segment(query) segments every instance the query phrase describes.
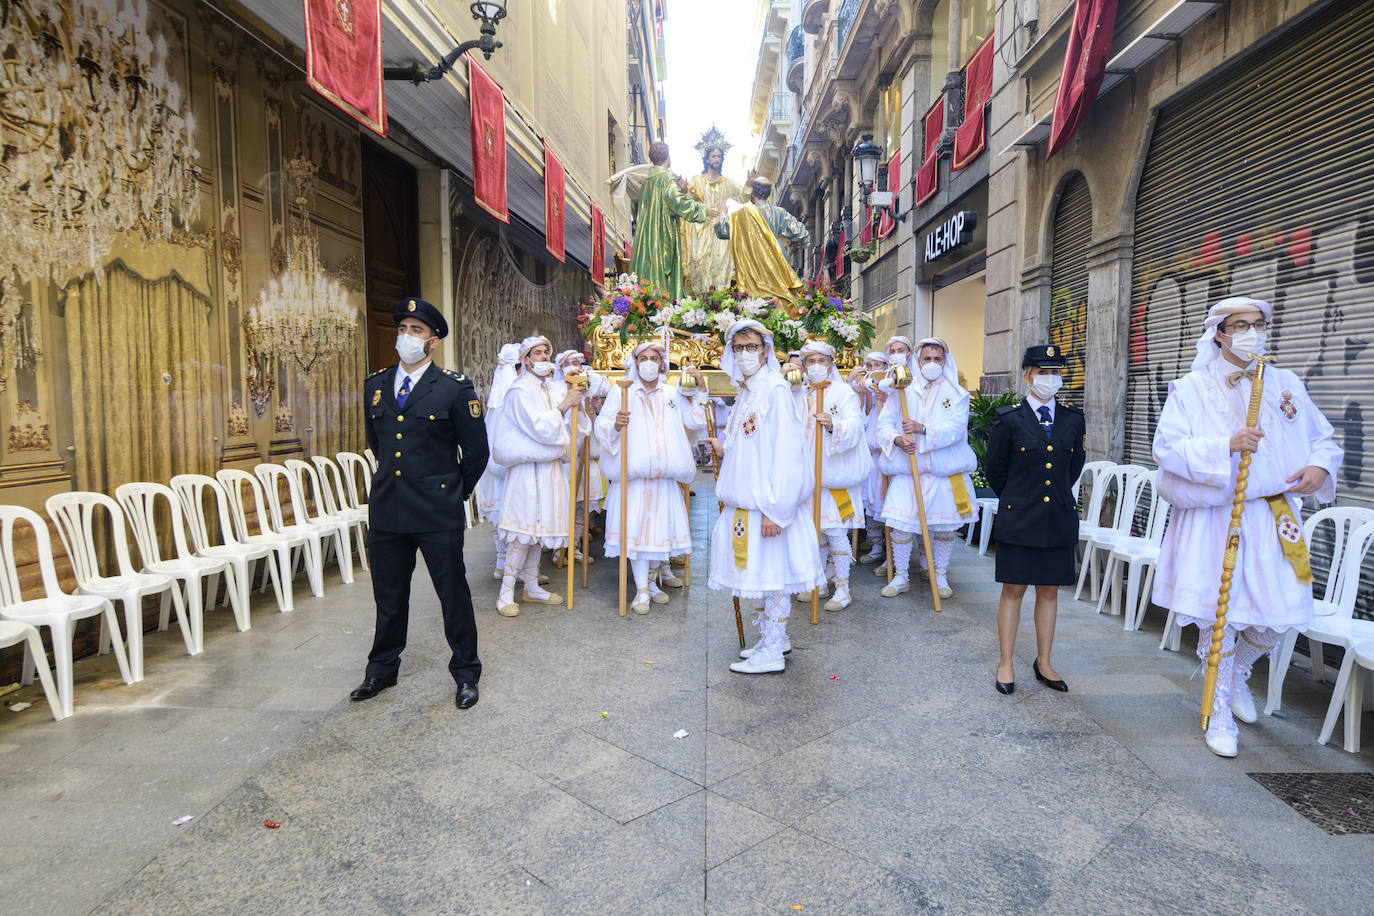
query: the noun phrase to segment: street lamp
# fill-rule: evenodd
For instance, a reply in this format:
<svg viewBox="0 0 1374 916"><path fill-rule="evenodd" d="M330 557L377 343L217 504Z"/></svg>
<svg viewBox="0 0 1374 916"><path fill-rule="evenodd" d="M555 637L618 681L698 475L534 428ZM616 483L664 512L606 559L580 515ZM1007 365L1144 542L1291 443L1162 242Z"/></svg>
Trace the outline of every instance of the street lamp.
<svg viewBox="0 0 1374 916"><path fill-rule="evenodd" d="M872 134L864 134L860 142L851 151L851 155L855 161L858 173L858 180L864 205L868 205L870 195L875 185L878 160L882 154L882 149L872 141Z"/></svg>
<svg viewBox="0 0 1374 916"><path fill-rule="evenodd" d="M422 82L442 79L455 64L459 58L469 50L478 49L488 61L494 51L504 45L495 39L497 24L507 15L506 0L475 0L470 5L471 14L479 24L480 38L463 42L428 69L423 69L417 64L406 67L384 69L384 79L389 80L408 80L418 85Z"/></svg>

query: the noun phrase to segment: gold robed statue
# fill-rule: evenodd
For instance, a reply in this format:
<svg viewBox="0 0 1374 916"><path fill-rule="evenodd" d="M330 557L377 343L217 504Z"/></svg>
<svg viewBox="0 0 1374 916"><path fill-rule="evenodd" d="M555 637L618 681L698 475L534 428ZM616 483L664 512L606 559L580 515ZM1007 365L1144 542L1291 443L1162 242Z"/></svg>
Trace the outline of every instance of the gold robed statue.
<svg viewBox="0 0 1374 916"><path fill-rule="evenodd" d="M703 295L713 288L724 289L730 285L735 270L729 241L718 236L712 223L683 223L685 262L685 288L692 294ZM689 197L706 205L710 213L717 214L728 201L747 203L749 194L742 185L722 173L726 154L732 146L713 124L694 147L702 156L703 171L687 180L687 192ZM746 178L746 183L754 179L755 173L751 170Z"/></svg>
<svg viewBox="0 0 1374 916"><path fill-rule="evenodd" d="M810 235L804 225L786 210L767 202L772 192L772 183L764 178L754 178L750 184L750 202L742 205L727 202L728 215L717 222L717 233L729 238L737 287L749 295L760 298L773 298L786 307L803 292L803 282L790 266L783 243L802 246L810 245Z"/></svg>

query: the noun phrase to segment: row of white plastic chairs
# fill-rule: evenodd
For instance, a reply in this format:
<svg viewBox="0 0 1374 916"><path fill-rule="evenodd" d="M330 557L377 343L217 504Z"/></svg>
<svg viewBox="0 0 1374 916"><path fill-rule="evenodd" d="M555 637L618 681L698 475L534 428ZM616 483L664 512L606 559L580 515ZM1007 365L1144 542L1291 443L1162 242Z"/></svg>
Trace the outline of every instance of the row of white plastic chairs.
<svg viewBox="0 0 1374 916"><path fill-rule="evenodd" d="M371 454L339 452L335 461L322 456L256 465L254 473L224 468L215 475L178 474L169 483L137 482L119 485L114 496L80 490L53 495L44 504L70 559L77 586L75 595L64 593L58 580L48 528L41 516L24 507L0 505L0 648L24 644L22 682L29 685L38 674L55 720L72 715L74 707L73 636L77 620L101 617L100 653L113 649L123 680L131 684L143 679L143 598L161 595L160 630L167 630L173 608L189 655L203 652L203 594L217 595L219 575L225 576L225 597L240 631L250 629L250 595L254 564L263 563L262 592L270 579L280 611L293 610L292 578L303 566L315 597L323 597L323 567L332 557L344 583L352 583L352 550L367 570L364 540L367 522L366 502L376 464ZM44 598L23 599L14 540L17 522L29 525L36 541ZM56 683L49 672L37 627L49 627L56 670ZM101 570L97 543L106 532L117 569ZM134 568L124 524L133 529L143 566ZM212 538L206 497L213 499L219 539ZM120 601L125 614L124 639L113 606ZM248 508L252 508L259 530L249 529ZM159 532L158 512L171 524Z"/></svg>
<svg viewBox="0 0 1374 916"><path fill-rule="evenodd" d="M1283 687L1299 634L1308 637L1314 680L1325 680L1324 646L1331 645L1344 649L1344 657L1318 741L1327 744L1342 710L1346 707L1344 747L1354 753L1360 745L1360 712L1363 695L1362 659L1374 658L1374 621L1355 617L1362 571L1374 545L1374 509L1333 505L1310 514L1303 523L1303 534L1316 566L1329 571L1314 597L1315 620L1309 628L1287 630L1271 657L1265 714L1271 714L1280 708ZM1110 592L1113 614L1120 613L1124 566L1125 631L1138 630L1151 603L1152 583L1171 506L1157 491L1157 470L1142 466L1090 461L1079 481L1089 484L1088 503L1079 534L1084 551L1075 599L1081 595L1085 582L1091 579L1090 595L1097 598L1099 614L1103 612ZM1160 649L1180 650L1181 630L1172 611L1168 614ZM1117 497L1110 524L1101 523L1106 497L1114 491ZM1098 564L1105 556L1106 566L1099 581Z"/></svg>

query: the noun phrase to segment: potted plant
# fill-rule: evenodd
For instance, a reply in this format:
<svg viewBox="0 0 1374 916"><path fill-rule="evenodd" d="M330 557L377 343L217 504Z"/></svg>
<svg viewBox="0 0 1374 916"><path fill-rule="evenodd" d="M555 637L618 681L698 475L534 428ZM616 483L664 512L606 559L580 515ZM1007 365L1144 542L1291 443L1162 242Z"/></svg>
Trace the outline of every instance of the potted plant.
<svg viewBox="0 0 1374 916"><path fill-rule="evenodd" d="M976 498L996 497L987 481L986 470L987 436L995 420L998 409L1016 403L1017 397L1013 391L997 395L984 395L976 391L971 393L968 427L969 443L977 458L977 469L971 474ZM978 524L982 523L981 517Z"/></svg>

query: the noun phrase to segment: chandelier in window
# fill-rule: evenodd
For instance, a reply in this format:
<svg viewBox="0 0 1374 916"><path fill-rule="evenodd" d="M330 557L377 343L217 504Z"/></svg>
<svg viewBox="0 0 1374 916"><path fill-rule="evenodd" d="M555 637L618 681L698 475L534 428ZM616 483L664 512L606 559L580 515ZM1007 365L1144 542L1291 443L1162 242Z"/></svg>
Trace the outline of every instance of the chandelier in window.
<svg viewBox="0 0 1374 916"><path fill-rule="evenodd" d="M293 223L286 270L268 283L243 319L248 346L260 359L292 361L306 374L352 348L358 331L358 311L349 305L347 287L327 272L320 259L318 236L310 217L318 165L297 155L285 165L288 194L301 215Z"/></svg>
<svg viewBox="0 0 1374 916"><path fill-rule="evenodd" d="M0 175L0 283L52 276L84 264L98 275L118 233L136 230L147 240L170 238L199 214L198 169L192 118L182 115L182 88L168 74L169 49L165 37L150 37L146 0L120 0L119 4L85 0L0 0Z"/></svg>

